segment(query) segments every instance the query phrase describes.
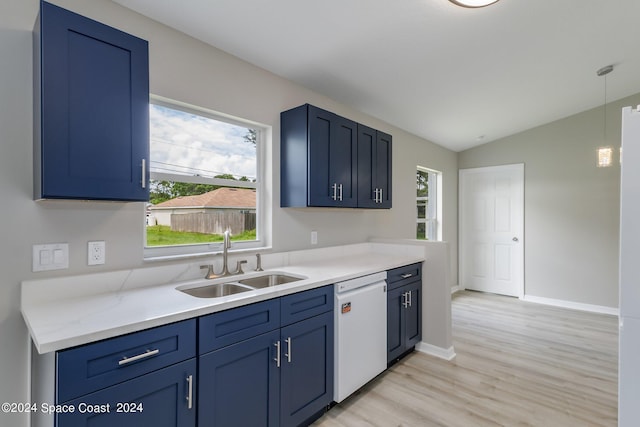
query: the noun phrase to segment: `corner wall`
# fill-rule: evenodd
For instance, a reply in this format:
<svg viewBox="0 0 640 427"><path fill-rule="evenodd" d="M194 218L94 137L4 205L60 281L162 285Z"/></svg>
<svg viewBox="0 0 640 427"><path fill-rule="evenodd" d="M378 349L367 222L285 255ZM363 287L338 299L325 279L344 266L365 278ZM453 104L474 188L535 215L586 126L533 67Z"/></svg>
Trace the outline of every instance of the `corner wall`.
<svg viewBox="0 0 640 427"><path fill-rule="evenodd" d="M607 143L603 142L604 108L600 107L459 153L459 165L460 169L519 163L525 163L525 296L614 308L618 307L619 198L620 165L618 157L621 131L621 107L640 103L640 94L607 104ZM615 155L613 166L605 168L596 168L596 149L602 146L613 146Z"/></svg>

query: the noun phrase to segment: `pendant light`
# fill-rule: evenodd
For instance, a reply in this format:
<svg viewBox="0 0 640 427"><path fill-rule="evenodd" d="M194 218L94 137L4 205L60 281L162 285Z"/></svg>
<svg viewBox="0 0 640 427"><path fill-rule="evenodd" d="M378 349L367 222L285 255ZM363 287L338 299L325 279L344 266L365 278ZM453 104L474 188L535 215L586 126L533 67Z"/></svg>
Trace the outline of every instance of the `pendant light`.
<svg viewBox="0 0 640 427"><path fill-rule="evenodd" d="M497 2L499 0L448 0L455 4L462 7L471 8L478 8L487 6Z"/></svg>
<svg viewBox="0 0 640 427"><path fill-rule="evenodd" d="M604 103L603 107L604 111L603 130L603 143L606 144L607 118L607 80L606 75L613 71L614 67L613 65L608 65L597 70L597 75L601 77L604 76ZM602 146L597 149L597 167L608 167L612 165L613 161L613 148L610 146Z"/></svg>

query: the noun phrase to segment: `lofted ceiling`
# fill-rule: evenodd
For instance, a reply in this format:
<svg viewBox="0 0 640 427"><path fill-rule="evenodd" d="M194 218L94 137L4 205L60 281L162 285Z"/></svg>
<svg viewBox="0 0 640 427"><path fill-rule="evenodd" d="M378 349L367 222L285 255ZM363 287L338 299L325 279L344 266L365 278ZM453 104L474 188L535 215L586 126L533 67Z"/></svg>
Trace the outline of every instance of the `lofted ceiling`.
<svg viewBox="0 0 640 427"><path fill-rule="evenodd" d="M597 77L596 70L613 63L616 69L607 76L607 102L640 92L640 0L501 0L489 7L476 9L462 8L444 0L112 0L120 4L362 112L366 113L454 151L460 151L604 104L604 77Z"/></svg>

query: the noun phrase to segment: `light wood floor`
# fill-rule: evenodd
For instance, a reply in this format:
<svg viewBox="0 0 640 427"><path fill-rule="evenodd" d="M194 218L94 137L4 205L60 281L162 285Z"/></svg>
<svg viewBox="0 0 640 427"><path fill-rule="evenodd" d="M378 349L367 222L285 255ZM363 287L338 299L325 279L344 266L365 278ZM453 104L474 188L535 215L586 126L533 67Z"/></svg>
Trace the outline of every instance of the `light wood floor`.
<svg viewBox="0 0 640 427"><path fill-rule="evenodd" d="M450 362L415 352L369 383L359 392L333 408L315 423L315 427L354 426L458 426L463 427L486 426L617 426L617 376L618 322L615 316L595 314L524 302L514 298L464 291L452 296L453 341L457 357Z"/></svg>

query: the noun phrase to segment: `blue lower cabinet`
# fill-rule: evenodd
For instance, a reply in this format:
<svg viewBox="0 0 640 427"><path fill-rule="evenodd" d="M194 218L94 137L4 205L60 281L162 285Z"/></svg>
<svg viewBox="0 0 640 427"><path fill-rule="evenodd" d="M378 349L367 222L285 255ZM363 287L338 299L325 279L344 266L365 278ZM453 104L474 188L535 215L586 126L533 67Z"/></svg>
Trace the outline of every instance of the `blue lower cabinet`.
<svg viewBox="0 0 640 427"><path fill-rule="evenodd" d="M387 291L387 358L388 364L392 364L416 345L421 340L422 324L421 290L422 286L421 281L417 280L412 283Z"/></svg>
<svg viewBox="0 0 640 427"><path fill-rule="evenodd" d="M279 426L279 410L280 374L277 361L278 353L277 343L280 337L279 329L258 336L200 356L199 365L199 387L198 424L206 427L248 426Z"/></svg>
<svg viewBox="0 0 640 427"><path fill-rule="evenodd" d="M333 401L333 312L331 311L291 325L281 329L281 391L280 395L281 421L281 426L297 426L327 407Z"/></svg>
<svg viewBox="0 0 640 427"><path fill-rule="evenodd" d="M57 414L56 427L138 427L143 426L166 427L196 427L196 358L185 361L124 382L64 403L59 406L60 410L73 410L73 412L62 412Z"/></svg>
<svg viewBox="0 0 640 427"><path fill-rule="evenodd" d="M255 309L243 307L222 313L218 316L220 321L205 317L200 319L200 336L206 338L206 342L226 325L233 325L232 329L236 336L243 336L243 340L200 355L198 370L198 425L204 427L252 426L290 427L304 424L317 415L322 413L333 400L333 305L327 302L332 301L333 287L329 286L283 297L275 301L282 305L282 321L271 331L251 337L245 337L248 328L238 329L236 323L252 325L258 323L262 325L267 322L245 322L250 313L258 313L257 319L268 319L260 303L254 305ZM235 334L240 329L242 334Z"/></svg>

